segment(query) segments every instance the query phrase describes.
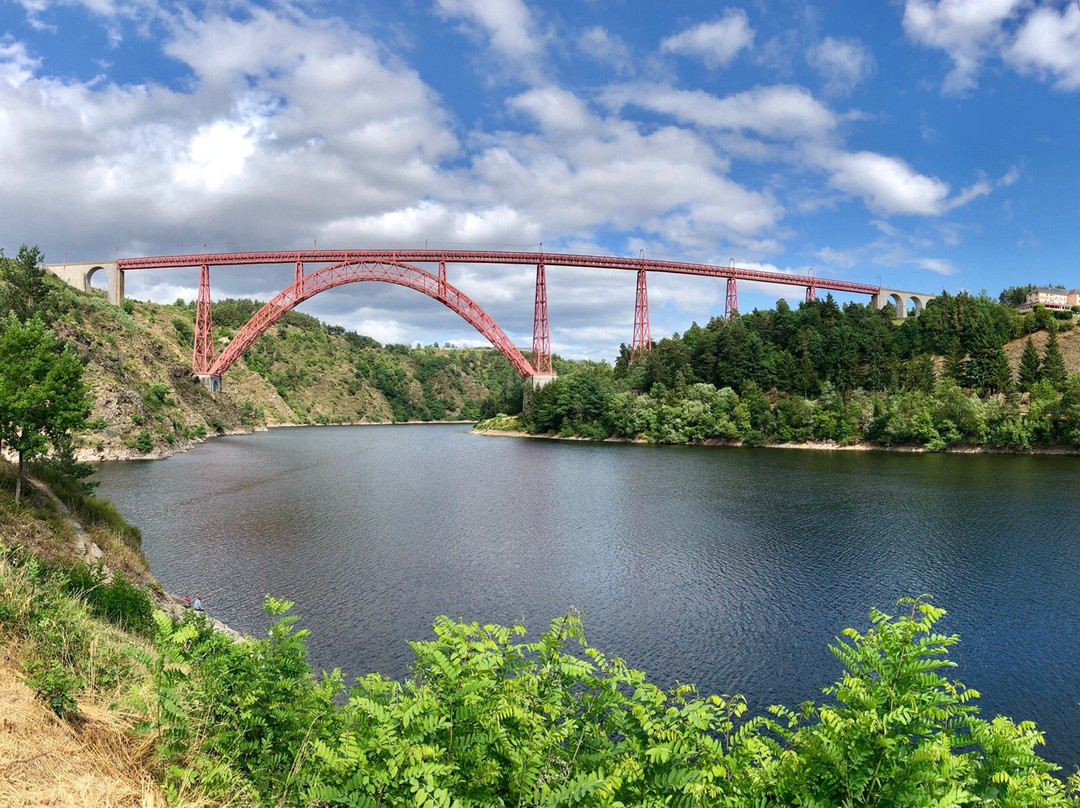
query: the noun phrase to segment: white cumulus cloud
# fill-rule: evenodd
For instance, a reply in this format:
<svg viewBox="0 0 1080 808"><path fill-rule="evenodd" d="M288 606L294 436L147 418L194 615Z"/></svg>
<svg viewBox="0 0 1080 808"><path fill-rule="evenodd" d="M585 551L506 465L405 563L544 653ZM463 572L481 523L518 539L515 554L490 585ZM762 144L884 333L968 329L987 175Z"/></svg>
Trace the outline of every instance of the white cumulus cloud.
<svg viewBox="0 0 1080 808"><path fill-rule="evenodd" d="M665 85L644 84L612 87L604 94L605 102L615 107L630 105L670 115L682 122L724 130L749 131L771 137L792 138L824 134L836 126L837 116L804 88L788 85L760 87L720 98L701 90L678 90Z"/></svg>
<svg viewBox="0 0 1080 808"><path fill-rule="evenodd" d="M1029 5L1030 0L906 0L903 21L905 33L917 43L946 51L953 62L953 68L945 78L942 89L946 94L963 94L977 87L977 75L982 62L990 53L996 53L1008 37L1003 25Z"/></svg>
<svg viewBox="0 0 1080 808"><path fill-rule="evenodd" d="M825 91L831 95L840 95L848 93L862 81L872 75L875 69L875 62L872 55L856 40L827 37L807 51L807 62L825 79Z"/></svg>
<svg viewBox="0 0 1080 808"><path fill-rule="evenodd" d="M1031 74L1053 81L1056 87L1062 90L1080 90L1080 7L1071 3L1059 12L1048 6L1042 6L1034 10L1020 28L1013 42L1005 52L1006 59L1022 73Z"/></svg>
<svg viewBox="0 0 1080 808"><path fill-rule="evenodd" d="M488 39L492 50L504 64L521 72L528 81L540 81L542 76L540 65L544 49L544 39L529 9L522 0L436 0L437 9L445 18L461 20L467 30L480 30Z"/></svg>
<svg viewBox="0 0 1080 808"><path fill-rule="evenodd" d="M710 68L727 67L739 53L753 44L754 32L745 11L738 9L728 9L719 20L699 24L662 40L660 47L662 51L701 59Z"/></svg>
<svg viewBox="0 0 1080 808"><path fill-rule="evenodd" d="M578 48L595 61L611 66L616 72L622 75L633 73L634 66L630 48L620 37L601 26L594 26L583 31L577 39Z"/></svg>
<svg viewBox="0 0 1080 808"><path fill-rule="evenodd" d="M948 184L938 179L920 174L901 159L866 151L836 155L830 183L838 189L863 198L871 209L887 214L939 215L947 209L947 200L950 188Z"/></svg>

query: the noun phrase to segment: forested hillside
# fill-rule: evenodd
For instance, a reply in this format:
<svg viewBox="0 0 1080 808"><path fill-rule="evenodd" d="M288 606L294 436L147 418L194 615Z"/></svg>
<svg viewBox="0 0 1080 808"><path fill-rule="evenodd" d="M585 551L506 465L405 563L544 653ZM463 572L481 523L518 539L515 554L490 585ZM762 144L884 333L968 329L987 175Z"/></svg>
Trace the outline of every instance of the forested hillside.
<svg viewBox="0 0 1080 808"><path fill-rule="evenodd" d="M917 318L896 319L891 306L879 312L855 302L840 307L831 297L792 308L781 299L775 309L709 321L662 340L634 361L625 345L613 369L583 366L535 394L520 420L502 426L520 426L531 432L603 438L638 438L658 442L729 441L752 445L815 441L915 446L937 449L962 446L981 446L1011 450L1080 446L1080 376L1069 376L1080 364L1080 341L1073 329L1074 311L1054 312L1038 307L1026 315L985 295L943 293Z"/></svg>

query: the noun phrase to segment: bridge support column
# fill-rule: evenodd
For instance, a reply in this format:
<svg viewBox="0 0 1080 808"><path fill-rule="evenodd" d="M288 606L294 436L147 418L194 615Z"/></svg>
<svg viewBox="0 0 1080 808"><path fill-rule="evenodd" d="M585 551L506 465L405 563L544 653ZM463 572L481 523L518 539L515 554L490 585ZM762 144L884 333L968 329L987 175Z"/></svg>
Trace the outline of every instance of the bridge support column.
<svg viewBox="0 0 1080 808"><path fill-rule="evenodd" d="M651 337L648 304L646 269L638 269L635 306L634 327L631 351L631 361L635 360L643 356L651 350Z"/></svg>
<svg viewBox="0 0 1080 808"><path fill-rule="evenodd" d="M527 408L533 391L540 389L553 381L557 378L557 374L551 372L547 373L536 373L524 379L525 383L523 393L523 408Z"/></svg>
<svg viewBox="0 0 1080 808"><path fill-rule="evenodd" d="M91 292L91 278L98 271L105 271L108 279L108 301L114 305L120 305L124 299L124 271L119 268L116 261L70 264L45 264L45 271L49 274L54 275L67 284L85 293Z"/></svg>
<svg viewBox="0 0 1080 808"><path fill-rule="evenodd" d="M124 271L118 268L115 263L106 268L108 280L108 299L111 304L118 306L124 301Z"/></svg>
<svg viewBox="0 0 1080 808"><path fill-rule="evenodd" d="M546 285L545 265L541 262L537 266L534 317L534 331L532 349L532 364L537 372L537 376L552 375L552 362L550 342Z"/></svg>
<svg viewBox="0 0 1080 808"><path fill-rule="evenodd" d="M737 282L734 276L727 279L727 288L725 304L725 319L730 319L733 314L737 314L739 309L737 287Z"/></svg>
<svg viewBox="0 0 1080 808"><path fill-rule="evenodd" d="M894 304L897 318L902 319L908 317L908 306L913 304L915 317L921 314L927 304L937 296L932 294L881 288L872 296L870 304L875 310L881 310L890 302Z"/></svg>
<svg viewBox="0 0 1080 808"><path fill-rule="evenodd" d="M201 268L199 288L196 310L195 335L192 362L192 371L199 376L207 374L213 361L213 350L212 317L208 266L204 264Z"/></svg>
<svg viewBox="0 0 1080 808"><path fill-rule="evenodd" d="M215 394L222 391L222 376L209 374L195 374L198 380L210 393Z"/></svg>
<svg viewBox="0 0 1080 808"><path fill-rule="evenodd" d="M538 389L543 387L555 380L557 378L557 374L553 372L547 373L537 373L531 376L526 379L528 389Z"/></svg>

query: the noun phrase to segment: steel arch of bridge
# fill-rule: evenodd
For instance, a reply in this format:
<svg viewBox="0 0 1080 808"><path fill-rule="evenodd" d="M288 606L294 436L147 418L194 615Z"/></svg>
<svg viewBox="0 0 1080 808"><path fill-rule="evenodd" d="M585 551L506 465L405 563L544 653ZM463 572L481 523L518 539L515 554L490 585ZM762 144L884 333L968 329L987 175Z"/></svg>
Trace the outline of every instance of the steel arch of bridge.
<svg viewBox="0 0 1080 808"><path fill-rule="evenodd" d="M404 286L421 292L445 305L468 322L508 359L518 373L526 378L537 374L535 370L497 323L470 298L445 280L445 269L442 265L438 276L404 262L362 261L343 262L324 267L304 276L301 264L297 263L297 278L291 285L262 307L235 335L227 347L207 368L195 371L213 376L222 376L252 343L296 305L325 290L354 282L377 281Z"/></svg>

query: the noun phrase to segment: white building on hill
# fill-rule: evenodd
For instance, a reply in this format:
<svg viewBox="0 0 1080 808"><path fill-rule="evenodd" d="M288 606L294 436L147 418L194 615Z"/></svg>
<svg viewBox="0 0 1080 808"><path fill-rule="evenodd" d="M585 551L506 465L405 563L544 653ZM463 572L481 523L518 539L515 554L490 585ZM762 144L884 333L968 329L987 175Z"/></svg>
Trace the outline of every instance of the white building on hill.
<svg viewBox="0 0 1080 808"><path fill-rule="evenodd" d="M1074 289L1068 291L1062 288L1042 287L1029 292L1025 303L1018 308L1019 312L1027 312L1032 311L1035 305L1041 305L1049 309L1066 310L1073 306L1080 305L1080 290Z"/></svg>

